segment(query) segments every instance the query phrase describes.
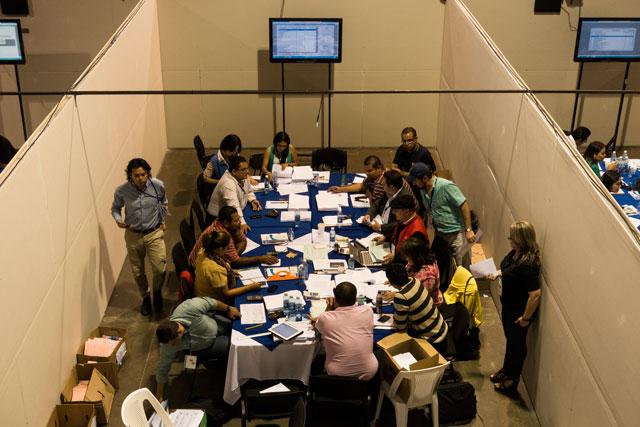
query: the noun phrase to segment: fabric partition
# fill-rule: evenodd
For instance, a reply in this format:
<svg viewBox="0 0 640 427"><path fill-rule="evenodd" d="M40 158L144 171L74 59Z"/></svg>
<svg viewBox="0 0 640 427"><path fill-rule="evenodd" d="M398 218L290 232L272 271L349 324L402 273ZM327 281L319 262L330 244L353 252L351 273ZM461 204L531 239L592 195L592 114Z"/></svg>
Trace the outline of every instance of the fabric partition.
<svg viewBox="0 0 640 427"><path fill-rule="evenodd" d="M75 361L75 352L90 330L100 323L126 254L121 230L116 227L110 215L114 188L125 180L124 168L131 157L144 157L158 171L166 150L163 96L67 96L61 100L25 144L0 178L0 204L4 207L0 228L3 242L0 257L3 261L0 291L0 319L4 324L0 357L0 419L3 425L45 425L54 405L59 402L59 393ZM107 90L162 89L159 42L155 0L144 0L139 3L113 37L74 85L76 90Z"/></svg>
<svg viewBox="0 0 640 427"><path fill-rule="evenodd" d="M508 251L507 233L513 220L526 219L535 225L543 256L542 299L539 318L529 336L530 348L523 376L542 425L634 425L640 398L634 390L640 375L633 362L640 345L634 338L640 325L640 316L631 298L640 272L640 249L638 235L613 199L582 160L575 148L535 97L528 94L441 94L437 149L445 164L452 169L455 179L479 215L484 233L483 244L486 253L498 262ZM442 89L523 89L527 87L460 0L449 0L446 5L441 84Z"/></svg>

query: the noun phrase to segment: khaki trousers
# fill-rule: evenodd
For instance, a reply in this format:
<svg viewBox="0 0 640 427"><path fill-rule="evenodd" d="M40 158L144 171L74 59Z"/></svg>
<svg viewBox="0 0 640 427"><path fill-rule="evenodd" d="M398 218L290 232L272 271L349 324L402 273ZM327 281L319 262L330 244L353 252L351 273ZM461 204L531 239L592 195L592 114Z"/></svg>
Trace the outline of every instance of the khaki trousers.
<svg viewBox="0 0 640 427"><path fill-rule="evenodd" d="M125 238L128 256L134 278L139 288L141 295L144 296L149 292L149 286L145 270L145 258L147 255L151 266L153 277L153 291L160 291L164 282L167 261L166 250L164 239L164 231L158 227L158 229L145 235L129 230L125 230Z"/></svg>

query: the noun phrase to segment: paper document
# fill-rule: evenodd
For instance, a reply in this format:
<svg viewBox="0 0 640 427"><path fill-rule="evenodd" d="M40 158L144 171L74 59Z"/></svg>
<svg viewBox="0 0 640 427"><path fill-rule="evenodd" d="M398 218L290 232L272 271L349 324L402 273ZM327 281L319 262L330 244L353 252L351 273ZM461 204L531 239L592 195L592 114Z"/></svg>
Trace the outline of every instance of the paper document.
<svg viewBox="0 0 640 427"><path fill-rule="evenodd" d="M322 259L313 261L314 271L321 271L334 274L343 272L347 270L347 264L345 260L327 259Z"/></svg>
<svg viewBox="0 0 640 427"><path fill-rule="evenodd" d="M383 292L389 292L387 291L394 292L398 290L389 285L381 285L368 285L362 288L362 291L365 296L370 299L375 303L376 298L378 293L382 291Z"/></svg>
<svg viewBox="0 0 640 427"><path fill-rule="evenodd" d="M241 322L242 325L251 324L261 324L266 323L266 316L264 306L262 303L253 303L249 304L240 304Z"/></svg>
<svg viewBox="0 0 640 427"><path fill-rule="evenodd" d="M74 402L84 401L88 386L89 381L87 380L81 380L77 385L73 387L71 401Z"/></svg>
<svg viewBox="0 0 640 427"><path fill-rule="evenodd" d="M288 250L287 246L285 245L274 245L274 249L276 253L286 253Z"/></svg>
<svg viewBox="0 0 640 427"><path fill-rule="evenodd" d="M302 183L292 183L290 184L283 184L278 186L277 190L280 195L286 195L304 193L308 192L308 188L306 184Z"/></svg>
<svg viewBox="0 0 640 427"><path fill-rule="evenodd" d="M493 258L489 258L469 266L470 271L475 278L481 278L488 275L492 275L497 273L496 267Z"/></svg>
<svg viewBox="0 0 640 427"><path fill-rule="evenodd" d="M359 239L355 240L367 249L374 238L383 236L382 234L375 232L373 233L372 233L368 236L364 238Z"/></svg>
<svg viewBox="0 0 640 427"><path fill-rule="evenodd" d="M365 178L365 177L360 175L356 175L353 180L352 183L357 184L355 183L360 183L364 182Z"/></svg>
<svg viewBox="0 0 640 427"><path fill-rule="evenodd" d="M368 208L370 207L370 203L368 198L363 194L350 194L350 198L352 207L357 208Z"/></svg>
<svg viewBox="0 0 640 427"><path fill-rule="evenodd" d="M308 244L304 245L303 255L304 259L313 261L320 260L325 260L329 258L327 253L326 246L322 245Z"/></svg>
<svg viewBox="0 0 640 427"><path fill-rule="evenodd" d="M330 193L326 191L319 191L316 197L316 202L319 211L336 211L338 206L347 207L349 206L349 202L347 193Z"/></svg>
<svg viewBox="0 0 640 427"><path fill-rule="evenodd" d="M254 282L262 282L267 281L259 267L253 267L255 268L244 269L238 271L241 280L244 285Z"/></svg>
<svg viewBox="0 0 640 427"><path fill-rule="evenodd" d="M283 182L279 179L282 178L291 178L294 172L293 167L289 166L288 166L284 169L282 169L281 165L277 164L272 166L272 175L277 178L278 183L282 183Z"/></svg>
<svg viewBox="0 0 640 427"><path fill-rule="evenodd" d="M330 216L326 216L322 217L322 222L328 227L338 226L338 216L336 215L332 215ZM344 216L341 224L339 225L349 226L353 225L352 219L350 218L344 218Z"/></svg>
<svg viewBox="0 0 640 427"><path fill-rule="evenodd" d="M286 232L281 233L261 234L261 241L263 245L274 244L279 244L286 243L288 240L288 236Z"/></svg>
<svg viewBox="0 0 640 427"><path fill-rule="evenodd" d="M284 301L284 291L283 293L272 295L264 295L263 299L266 310L269 312L275 311L283 309ZM288 291L286 292L290 297L303 299L303 296L301 292L297 290L292 291Z"/></svg>
<svg viewBox="0 0 640 427"><path fill-rule="evenodd" d="M262 394L274 393L283 392L288 392L291 390L284 385L285 384L279 383L273 386L272 386L260 391L259 393Z"/></svg>
<svg viewBox="0 0 640 427"><path fill-rule="evenodd" d="M270 200L266 202L265 208L268 209L286 210L288 207L289 203L288 201L278 200Z"/></svg>
<svg viewBox="0 0 640 427"><path fill-rule="evenodd" d="M310 274L309 279L305 281L306 289L310 292L314 292L318 294L320 298L333 297L333 289L335 286L335 282L332 280L330 275L314 274Z"/></svg>
<svg viewBox="0 0 640 427"><path fill-rule="evenodd" d="M375 279L370 269L365 267L352 270L348 270L343 274L335 275L336 283L346 282L344 281L350 282L373 283Z"/></svg>
<svg viewBox="0 0 640 427"><path fill-rule="evenodd" d="M293 168L292 180L295 181L308 181L313 179L313 172L311 166L297 166Z"/></svg>
<svg viewBox="0 0 640 427"><path fill-rule="evenodd" d="M329 183L330 179L330 171L314 171L313 174L318 176L318 183Z"/></svg>
<svg viewBox="0 0 640 427"><path fill-rule="evenodd" d="M296 212L299 212L300 221L311 221L311 211L306 210L294 211L290 210L288 211L283 211L280 216L281 222L294 222L295 218Z"/></svg>
<svg viewBox="0 0 640 427"><path fill-rule="evenodd" d="M169 416L175 427L198 427L201 423L203 419L204 415L204 411L200 410L192 409L178 409L173 412L169 414Z"/></svg>
<svg viewBox="0 0 640 427"><path fill-rule="evenodd" d="M312 318L316 318L322 313L326 310L327 304L325 299L322 299L318 300L312 300L311 302L310 315Z"/></svg>
<svg viewBox="0 0 640 427"><path fill-rule="evenodd" d="M259 191L264 191L265 187L265 186L264 182L259 182L255 185L251 185L251 188L254 192Z"/></svg>
<svg viewBox="0 0 640 427"><path fill-rule="evenodd" d="M281 261L279 258L276 263L271 264L263 263L259 264L263 267L277 267L281 266Z"/></svg>
<svg viewBox="0 0 640 427"><path fill-rule="evenodd" d="M116 340L109 338L99 337L94 338L90 338L85 342L84 355L88 356L101 357L109 357L114 351L120 342L120 340Z"/></svg>
<svg viewBox="0 0 640 427"><path fill-rule="evenodd" d="M410 366L418 361L415 358L410 352L405 352L407 353L401 353L394 356L393 357L394 361L403 369L410 370Z"/></svg>
<svg viewBox="0 0 640 427"><path fill-rule="evenodd" d="M246 254L260 247L258 244L250 239L247 238L247 244L244 252L242 253L245 254Z"/></svg>
<svg viewBox="0 0 640 427"><path fill-rule="evenodd" d="M289 200L288 205L291 210L310 210L309 198L310 197L306 195L293 194L289 195Z"/></svg>
<svg viewBox="0 0 640 427"><path fill-rule="evenodd" d="M372 277L374 281L373 283L377 285L383 285L387 283L387 279L385 270L380 270L372 274Z"/></svg>

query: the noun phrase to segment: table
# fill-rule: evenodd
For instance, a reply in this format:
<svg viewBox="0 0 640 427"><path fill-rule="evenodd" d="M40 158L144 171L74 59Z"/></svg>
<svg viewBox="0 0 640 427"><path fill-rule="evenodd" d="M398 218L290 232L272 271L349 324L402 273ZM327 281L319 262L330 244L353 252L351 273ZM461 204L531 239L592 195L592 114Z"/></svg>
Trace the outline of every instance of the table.
<svg viewBox="0 0 640 427"><path fill-rule="evenodd" d="M276 322L267 320L265 325L247 330L237 319L233 324L223 399L230 404L234 404L241 396L240 387L251 378L260 380L269 379L297 379L307 384L310 372L311 363L317 352L319 345L318 340L297 341L275 344L270 336L246 338L246 335L253 335L266 332ZM281 222L279 217L275 218L266 217L265 202L269 200L279 200L288 198L273 191L267 194L262 192L255 194L263 207L260 218L250 220L250 215L254 213L248 204L243 214L251 228L248 238L260 245L260 234L285 232L294 226L294 222ZM294 228L295 238L308 234L326 215L335 215L335 212L319 212L314 198L320 190L324 190L333 185L340 185L346 175L346 182L352 182L354 174L343 174L331 173L329 184L320 184L319 188L309 187L309 200L312 217L310 222L300 222L298 227ZM373 232L366 226L356 224L355 219L367 213L365 208L354 208L350 206L341 208L344 215L351 215L353 225L340 227L337 234L354 238L364 238ZM298 280L276 281L278 288L277 293L298 290L302 292L305 288L304 282ZM246 303L248 295L268 295L266 288L236 297L235 306ZM302 254L298 253L297 258L291 259L279 254L283 267L297 265L302 261ZM274 250L272 245L261 246L245 254L261 255ZM374 329L374 342L393 332L388 329ZM348 257L332 251L329 255L329 259L344 259ZM305 308L308 313L311 305L307 300ZM387 312L392 311L392 307L388 306L383 310Z"/></svg>
<svg viewBox="0 0 640 427"><path fill-rule="evenodd" d="M621 206L626 205L630 205L634 207L639 211L640 211L640 200L637 200L631 195L629 190L621 189L618 193L612 194L614 198ZM631 187L635 187L636 183L640 178L640 168L637 168L633 174L629 173L621 174L621 177L624 182ZM632 215L628 215L638 230L640 231L640 212L638 214ZM636 166L640 166L640 160L636 159L631 159L628 161ZM602 171L606 170L605 162L604 161L599 164Z"/></svg>

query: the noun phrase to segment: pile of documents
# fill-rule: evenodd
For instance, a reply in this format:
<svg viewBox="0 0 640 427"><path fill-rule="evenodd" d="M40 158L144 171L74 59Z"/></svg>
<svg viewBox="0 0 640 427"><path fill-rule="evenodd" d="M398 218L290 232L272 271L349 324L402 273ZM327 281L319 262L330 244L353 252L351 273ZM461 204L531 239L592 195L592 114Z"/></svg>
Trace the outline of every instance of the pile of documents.
<svg viewBox="0 0 640 427"><path fill-rule="evenodd" d="M89 384L89 380L81 380L77 385L73 387L72 392L72 396L71 401L75 402L80 401L84 401L87 390Z"/></svg>
<svg viewBox="0 0 640 427"><path fill-rule="evenodd" d="M100 337L90 338L85 342L84 351L84 356L101 357L109 357L114 351L122 339L119 337L105 337Z"/></svg>
<svg viewBox="0 0 640 427"><path fill-rule="evenodd" d="M280 244L288 242L288 236L286 232L282 232L284 233L277 233L261 234L261 241L263 245L278 244Z"/></svg>
<svg viewBox="0 0 640 427"><path fill-rule="evenodd" d="M347 207L349 206L348 193L331 193L327 191L319 191L316 197L316 201L319 211L337 211L338 206Z"/></svg>
<svg viewBox="0 0 640 427"><path fill-rule="evenodd" d="M299 215L299 221L311 221L311 211L305 210L295 211L292 210L288 211L283 211L280 216L281 222L295 222L296 213L300 214Z"/></svg>
<svg viewBox="0 0 640 427"><path fill-rule="evenodd" d="M308 181L313 179L313 174L311 166L296 166L293 170L292 176L291 177L293 181Z"/></svg>
<svg viewBox="0 0 640 427"><path fill-rule="evenodd" d="M245 269L238 271L243 285L245 285L256 282L264 282L267 280L262 273L261 269L257 267Z"/></svg>

